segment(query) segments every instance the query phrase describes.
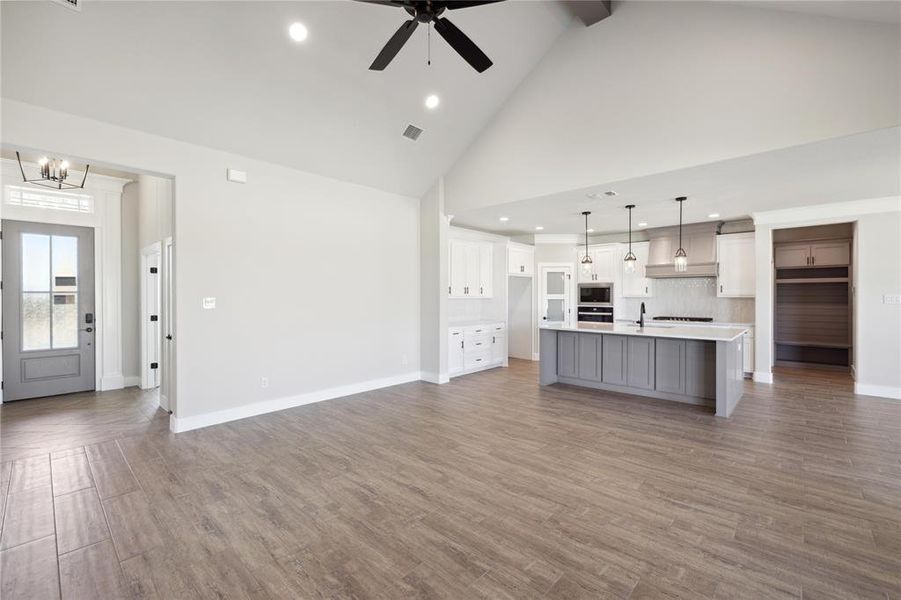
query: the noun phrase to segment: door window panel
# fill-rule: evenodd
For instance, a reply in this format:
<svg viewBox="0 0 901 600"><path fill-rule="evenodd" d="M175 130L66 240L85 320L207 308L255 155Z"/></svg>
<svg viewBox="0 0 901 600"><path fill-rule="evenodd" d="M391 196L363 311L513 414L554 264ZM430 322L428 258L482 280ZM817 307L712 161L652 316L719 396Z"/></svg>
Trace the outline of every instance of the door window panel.
<svg viewBox="0 0 901 600"><path fill-rule="evenodd" d="M23 233L21 241L22 247L22 308L21 313L22 351L31 351L79 347L78 328L78 239L74 236L57 236Z"/></svg>
<svg viewBox="0 0 901 600"><path fill-rule="evenodd" d="M565 272L552 271L551 272L547 272L546 277L547 278L546 287L547 294L552 294L557 295L565 293Z"/></svg>
<svg viewBox="0 0 901 600"><path fill-rule="evenodd" d="M22 234L22 241L22 292L49 292L50 270L50 236L37 234Z"/></svg>
<svg viewBox="0 0 901 600"><path fill-rule="evenodd" d="M77 292L77 267L78 261L77 238L72 236L52 236L52 259L53 291L58 292L66 291Z"/></svg>
<svg viewBox="0 0 901 600"><path fill-rule="evenodd" d="M53 349L66 348L74 348L78 346L78 306L76 294L53 294L52 317L52 345Z"/></svg>
<svg viewBox="0 0 901 600"><path fill-rule="evenodd" d="M41 293L27 292L22 294L22 350L45 350L50 348L51 337L50 322L50 293Z"/></svg>
<svg viewBox="0 0 901 600"><path fill-rule="evenodd" d="M547 299L547 320L553 322L563 322L565 317L564 304L564 300L560 299Z"/></svg>

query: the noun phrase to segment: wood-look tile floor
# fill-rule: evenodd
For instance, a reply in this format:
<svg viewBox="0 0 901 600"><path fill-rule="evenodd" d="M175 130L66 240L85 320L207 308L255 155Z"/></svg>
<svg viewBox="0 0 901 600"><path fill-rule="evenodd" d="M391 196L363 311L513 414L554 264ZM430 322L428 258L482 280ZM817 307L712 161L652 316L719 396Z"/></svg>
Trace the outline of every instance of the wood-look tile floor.
<svg viewBox="0 0 901 600"><path fill-rule="evenodd" d="M403 598L901 598L901 402L854 396L846 377L814 371L779 371L775 385L751 384L733 417L724 421L697 407L562 386L538 387L536 363L512 361L511 367L459 378L444 386L412 383L177 435L169 434L164 413L148 414L147 399L133 391L26 402L0 407L2 427L0 593L1 598Z"/></svg>

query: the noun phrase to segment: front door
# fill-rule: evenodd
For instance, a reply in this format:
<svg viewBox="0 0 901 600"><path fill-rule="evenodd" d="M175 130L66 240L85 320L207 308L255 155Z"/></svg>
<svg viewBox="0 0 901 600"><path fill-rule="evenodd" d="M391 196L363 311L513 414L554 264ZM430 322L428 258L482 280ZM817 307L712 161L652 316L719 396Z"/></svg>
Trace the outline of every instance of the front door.
<svg viewBox="0 0 901 600"><path fill-rule="evenodd" d="M90 228L3 220L2 225L2 258L3 278L2 295L3 399L8 401L93 390L95 385L94 254L94 231Z"/></svg>

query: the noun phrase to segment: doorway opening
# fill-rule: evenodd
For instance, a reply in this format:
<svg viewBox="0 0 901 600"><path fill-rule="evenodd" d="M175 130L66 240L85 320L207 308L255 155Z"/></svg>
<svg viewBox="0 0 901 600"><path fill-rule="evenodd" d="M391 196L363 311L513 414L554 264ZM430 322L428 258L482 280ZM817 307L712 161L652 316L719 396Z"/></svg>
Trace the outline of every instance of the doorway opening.
<svg viewBox="0 0 901 600"><path fill-rule="evenodd" d="M134 391L116 396L125 402L148 399L148 394L158 394L159 405L171 413L174 409L174 304L173 179L92 165L82 188L71 190L44 189L22 182L22 170L28 176L41 173L36 153L23 158L21 172L14 152L4 148L0 162L4 183L0 200L0 267L3 284L0 288L2 392L1 401L8 402L77 393L130 389ZM141 280L145 260L155 270L156 286ZM69 178L81 181L84 174L73 167ZM152 326L143 327L145 299L148 319ZM148 367L151 376L145 378L142 367ZM154 247L151 255L141 251Z"/></svg>
<svg viewBox="0 0 901 600"><path fill-rule="evenodd" d="M839 370L850 374L853 367L853 255L854 223L834 224L773 230L774 283L774 345L775 367L798 367Z"/></svg>

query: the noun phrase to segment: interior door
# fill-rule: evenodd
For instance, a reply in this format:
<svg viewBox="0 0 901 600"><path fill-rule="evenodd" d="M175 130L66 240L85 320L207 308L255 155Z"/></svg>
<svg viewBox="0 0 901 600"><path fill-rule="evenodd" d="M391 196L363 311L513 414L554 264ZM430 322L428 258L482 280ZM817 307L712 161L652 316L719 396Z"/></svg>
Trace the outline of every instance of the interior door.
<svg viewBox="0 0 901 600"><path fill-rule="evenodd" d="M95 390L94 231L90 228L3 220L2 224L3 310L3 345L4 401L8 401L86 391Z"/></svg>
<svg viewBox="0 0 901 600"><path fill-rule="evenodd" d="M542 323L548 325L569 325L571 321L571 289L572 267L568 266L553 267L544 265L541 270L541 276L542 286L541 290L542 298Z"/></svg>

